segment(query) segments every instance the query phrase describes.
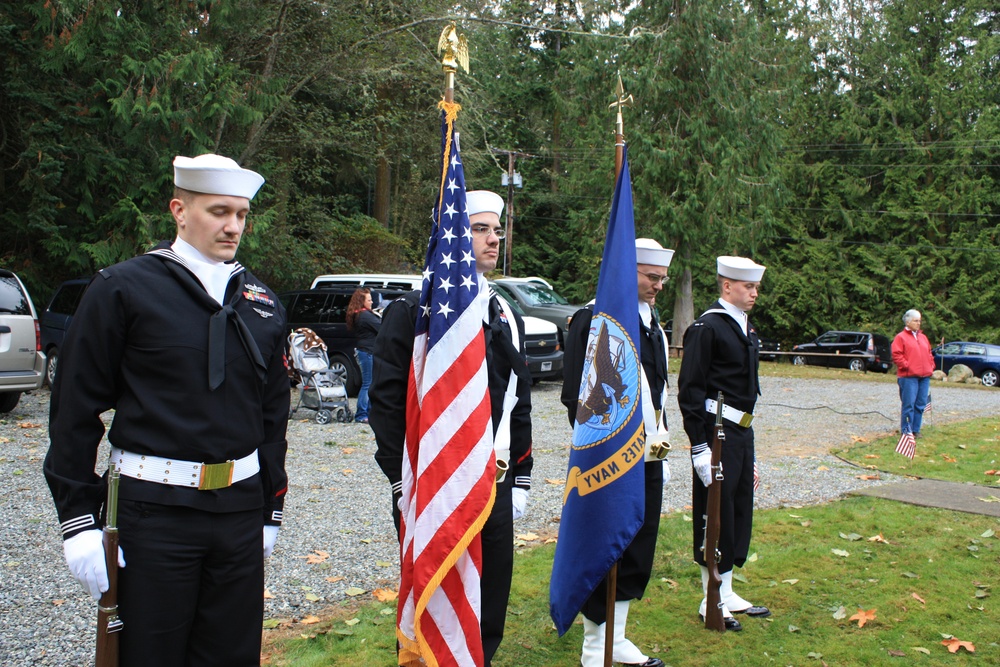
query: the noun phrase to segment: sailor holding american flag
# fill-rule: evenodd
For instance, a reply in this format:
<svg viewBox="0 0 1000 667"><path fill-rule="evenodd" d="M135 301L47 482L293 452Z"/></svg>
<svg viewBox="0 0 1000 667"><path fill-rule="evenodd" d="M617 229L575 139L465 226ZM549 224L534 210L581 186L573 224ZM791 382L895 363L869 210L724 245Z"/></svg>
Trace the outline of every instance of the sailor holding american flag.
<svg viewBox="0 0 1000 667"><path fill-rule="evenodd" d="M489 191L456 192L457 204L444 201L444 210L467 211L465 238L471 237L471 248L451 255L448 248L462 237L461 225L442 225L435 231L442 251L429 258L428 268L457 266L465 274L450 278L441 271L429 279L431 300L427 304L417 291L392 303L384 312L382 326L375 345L370 420L377 442L376 460L392 485L393 515L400 532L403 566L400 599L408 593L406 561L413 560L413 586L418 585L424 554L455 539L454 526L470 508L480 485L477 481L466 495L454 486L461 477L470 473L496 488L491 507L480 508L479 541L473 541L467 550L482 564L477 587L466 578L451 588L446 578L440 589L447 589L446 613L434 608L433 595L413 635L408 635L421 611L419 594L410 610L403 601L400 613L400 664L409 664L407 658L430 650L439 664L490 665L503 636L513 565L513 521L525 512L532 468L530 406L531 380L523 353L524 327L522 320L498 295L491 293L481 275L496 268L503 231L500 221L503 199ZM442 374L417 406L409 383L417 382L410 365L416 368L429 318L453 316L451 302L440 300L435 292L453 292L470 283L479 283L485 310L464 350L445 338L436 348L453 359L447 367L433 360L434 346L427 353L422 385L428 385L431 373ZM436 459L408 471L418 454L412 444L419 437L412 426L413 412L439 411L419 443L422 448L437 432L451 433ZM482 464L468 443L476 431L487 443L487 466ZM481 344L479 362L468 376L465 372L477 343ZM458 499L450 514L440 511L447 493ZM477 621L470 611L479 608L479 636L474 637L465 630ZM455 596L469 596L456 606ZM425 487L433 497L422 496Z"/></svg>

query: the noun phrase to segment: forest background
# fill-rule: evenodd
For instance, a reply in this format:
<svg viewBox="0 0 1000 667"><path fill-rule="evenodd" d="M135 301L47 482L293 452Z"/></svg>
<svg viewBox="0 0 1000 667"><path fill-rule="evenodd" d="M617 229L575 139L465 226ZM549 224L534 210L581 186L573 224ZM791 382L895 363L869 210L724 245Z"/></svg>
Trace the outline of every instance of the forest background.
<svg viewBox="0 0 1000 667"><path fill-rule="evenodd" d="M768 266L754 320L764 336L800 343L828 329L861 329L894 335L907 308L920 308L929 337L997 342L1000 337L1000 10L994 0L630 0L452 0L254 0L203 2L187 0L44 0L0 4L0 266L18 272L41 308L58 284L135 255L174 232L166 205L172 189L172 156L220 152L266 175L238 258L278 291L307 287L317 273L420 271L439 174L441 69L435 46L442 28L453 19L470 43L471 72L457 75L462 155L469 187L499 190L512 153L524 187L515 190L511 274L543 276L574 303L590 300L595 289L613 186L614 91L618 72L636 104L624 111L638 232L677 250L658 308L679 333L715 298L715 256L745 254Z"/></svg>

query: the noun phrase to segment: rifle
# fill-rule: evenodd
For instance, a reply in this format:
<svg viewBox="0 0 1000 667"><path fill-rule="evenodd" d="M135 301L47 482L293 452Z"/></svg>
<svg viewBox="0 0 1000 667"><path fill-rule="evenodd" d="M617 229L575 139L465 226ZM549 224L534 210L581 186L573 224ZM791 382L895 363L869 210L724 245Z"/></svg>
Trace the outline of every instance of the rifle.
<svg viewBox="0 0 1000 667"><path fill-rule="evenodd" d="M108 474L108 494L105 509L105 524L103 530L103 542L109 586L108 590L101 596L98 607L96 653L95 667L119 667L119 639L117 633L123 628L123 623L118 614L117 592L118 576L118 550L119 538L117 524L118 492L120 472L115 466L110 466Z"/></svg>
<svg viewBox="0 0 1000 667"><path fill-rule="evenodd" d="M705 619L705 628L725 633L725 627L722 610L721 589L722 582L718 567L719 554L718 547L720 532L721 486L723 479L721 460L722 442L725 438L722 418L724 395L719 391L717 402L716 421L715 426L716 430L711 447L711 468L714 477L708 488L707 515L705 521L705 539L703 550L709 574L706 598L707 605Z"/></svg>

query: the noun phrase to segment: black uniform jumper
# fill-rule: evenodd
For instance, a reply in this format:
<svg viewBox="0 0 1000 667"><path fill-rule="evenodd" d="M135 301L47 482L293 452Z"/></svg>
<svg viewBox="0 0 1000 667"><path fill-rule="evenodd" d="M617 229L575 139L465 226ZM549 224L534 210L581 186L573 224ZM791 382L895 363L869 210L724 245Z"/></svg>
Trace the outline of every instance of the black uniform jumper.
<svg viewBox="0 0 1000 667"><path fill-rule="evenodd" d="M511 491L514 486L529 490L533 462L531 448L530 395L531 379L523 353L524 325L519 316L514 313L522 349L515 349L509 324L494 296L489 303L489 325L484 325L488 379L494 430L499 423L503 410L503 401L512 368L517 376L517 402L510 416L510 467L504 481L497 486L493 509L482 530L481 618L480 627L486 666L488 667L503 637L506 612L510 591L513 563L513 513ZM375 342L370 400L370 423L377 440L376 461L392 485L392 511L398 534L400 517L396 502L401 498L401 476L406 420L405 412L408 376L411 363L419 291L414 291L390 304L383 313L382 324Z"/></svg>
<svg viewBox="0 0 1000 667"><path fill-rule="evenodd" d="M642 599L651 574L662 504L663 482L662 461L644 463L645 487L644 519L642 526L619 560L615 601ZM574 423L578 408L579 391L593 311L591 307L584 307L574 314L566 340L563 387L560 399L567 408L570 424ZM652 322L653 329L640 318L640 361L650 389L654 406L658 407L667 378L667 356L659 323ZM582 613L597 625L606 622L606 578L597 587L584 604Z"/></svg>
<svg viewBox="0 0 1000 667"><path fill-rule="evenodd" d="M212 464L242 458L257 450L261 472L224 489L202 490L122 476L119 513L120 543L128 565L119 574L119 607L124 626L121 636L122 667L145 665L258 665L263 607L262 525L280 525L287 482L284 466L290 390L284 358L285 313L275 294L235 262L223 307L213 299L166 242L152 252L100 271L87 289L65 340L51 402L50 449L43 465L66 539L88 529L99 529L107 483L95 473L97 450L105 431L101 413L115 409L108 437L112 445L130 453Z"/></svg>
<svg viewBox="0 0 1000 667"><path fill-rule="evenodd" d="M748 335L744 335L739 324L726 312L706 312L688 328L684 337L684 355L679 377L678 401L685 429L693 450L706 442L709 447L714 436L715 415L706 411L705 399L716 399L720 390L724 395L725 405L752 414L758 394L759 339L751 323L747 322ZM720 573L730 572L734 566L742 567L747 558L752 531L754 442L752 426L745 428L724 419L725 439L722 450L723 474L719 549L722 556L718 564ZM704 541L704 523L700 518L706 513L708 490L693 472L693 554L697 564L706 565L702 549ZM716 302L710 310L722 310L721 302Z"/></svg>

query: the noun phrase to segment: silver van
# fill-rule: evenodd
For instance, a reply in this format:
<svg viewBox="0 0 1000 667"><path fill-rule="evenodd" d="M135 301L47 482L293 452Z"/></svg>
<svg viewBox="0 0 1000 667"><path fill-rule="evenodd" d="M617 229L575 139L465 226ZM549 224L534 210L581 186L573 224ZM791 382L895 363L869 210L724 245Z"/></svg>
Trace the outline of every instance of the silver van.
<svg viewBox="0 0 1000 667"><path fill-rule="evenodd" d="M0 413L10 412L16 407L23 392L38 389L42 386L45 374L46 358L41 348L39 323L35 309L26 289L17 276L9 270L0 269Z"/></svg>

